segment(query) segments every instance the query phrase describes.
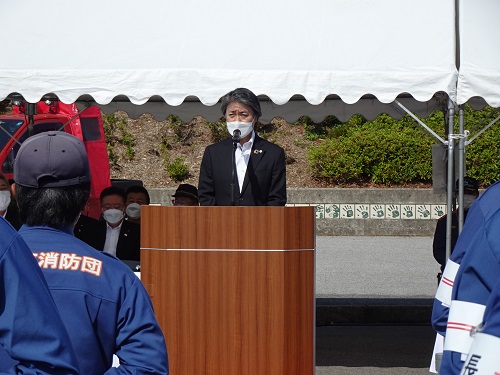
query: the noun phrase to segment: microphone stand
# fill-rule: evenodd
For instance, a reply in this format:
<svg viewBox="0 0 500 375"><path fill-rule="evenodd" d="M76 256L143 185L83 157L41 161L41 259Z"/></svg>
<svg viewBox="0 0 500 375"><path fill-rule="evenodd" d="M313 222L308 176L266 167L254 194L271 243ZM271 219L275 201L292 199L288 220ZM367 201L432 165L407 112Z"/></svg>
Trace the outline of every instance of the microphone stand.
<svg viewBox="0 0 500 375"><path fill-rule="evenodd" d="M235 198L235 178L237 178L235 160L235 153L237 146L238 143L240 139L241 132L239 129L235 129L233 133L232 138L233 143L232 156L232 162L231 183L231 203L234 207L236 205Z"/></svg>

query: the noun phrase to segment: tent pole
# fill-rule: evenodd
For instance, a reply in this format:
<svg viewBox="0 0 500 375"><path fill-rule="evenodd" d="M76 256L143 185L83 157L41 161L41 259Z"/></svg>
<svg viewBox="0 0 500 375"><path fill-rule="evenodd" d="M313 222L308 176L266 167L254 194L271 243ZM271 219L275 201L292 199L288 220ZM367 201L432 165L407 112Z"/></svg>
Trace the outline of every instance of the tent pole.
<svg viewBox="0 0 500 375"><path fill-rule="evenodd" d="M448 106L448 159L447 182L447 207L446 230L446 262L449 258L451 253L451 236L452 222L453 200L454 176L454 136L453 138L454 130L454 120L455 110L454 103L449 99Z"/></svg>
<svg viewBox="0 0 500 375"><path fill-rule="evenodd" d="M441 143L446 145L446 141L442 138L430 128L416 116L402 104L397 100L393 102L398 105L405 112L410 116L419 124L425 129Z"/></svg>
<svg viewBox="0 0 500 375"><path fill-rule="evenodd" d="M479 136L489 128L494 125L494 124L500 120L500 116L497 117L482 129L467 141L466 140L466 145L470 144L472 142Z"/></svg>
<svg viewBox="0 0 500 375"><path fill-rule="evenodd" d="M459 146L459 176L458 178L459 182L458 209L458 233L460 234L462 230L464 222L464 214L463 201L464 189L463 184L465 173L465 138L461 136L459 139L458 148ZM462 135L464 134L464 105L459 105L459 134Z"/></svg>

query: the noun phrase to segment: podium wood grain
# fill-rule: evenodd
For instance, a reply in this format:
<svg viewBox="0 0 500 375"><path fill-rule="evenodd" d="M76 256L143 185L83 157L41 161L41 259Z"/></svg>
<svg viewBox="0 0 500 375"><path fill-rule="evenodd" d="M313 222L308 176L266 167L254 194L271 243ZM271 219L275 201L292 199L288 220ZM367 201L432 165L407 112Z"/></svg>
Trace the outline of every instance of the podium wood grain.
<svg viewBox="0 0 500 375"><path fill-rule="evenodd" d="M306 375L314 373L314 337L315 315L314 267L315 231L314 212L312 207L164 207L144 206L141 221L141 278L151 296L157 317L167 341L171 373L187 375L214 374L221 375L288 374Z"/></svg>

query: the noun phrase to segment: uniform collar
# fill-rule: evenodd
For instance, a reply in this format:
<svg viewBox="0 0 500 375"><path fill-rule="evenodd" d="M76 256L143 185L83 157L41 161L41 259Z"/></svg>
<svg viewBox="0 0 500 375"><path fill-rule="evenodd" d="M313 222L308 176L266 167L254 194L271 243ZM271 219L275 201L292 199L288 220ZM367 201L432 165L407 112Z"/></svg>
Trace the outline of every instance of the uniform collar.
<svg viewBox="0 0 500 375"><path fill-rule="evenodd" d="M37 229L38 230L56 231L63 232L70 235L73 235L73 231L70 226L59 229L47 226L29 226L25 224L23 224L19 231L20 232Z"/></svg>

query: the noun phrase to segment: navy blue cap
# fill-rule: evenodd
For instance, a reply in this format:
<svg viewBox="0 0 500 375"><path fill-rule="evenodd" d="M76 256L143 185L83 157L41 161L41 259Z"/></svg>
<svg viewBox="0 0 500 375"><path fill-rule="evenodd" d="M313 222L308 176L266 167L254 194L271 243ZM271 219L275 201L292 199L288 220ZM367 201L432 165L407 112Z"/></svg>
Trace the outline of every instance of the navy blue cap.
<svg viewBox="0 0 500 375"><path fill-rule="evenodd" d="M89 184L91 177L88 159L84 144L80 139L63 131L52 131L41 133L28 138L21 146L17 154L14 164L14 181L19 185L32 188L76 186L82 184Z"/></svg>
<svg viewBox="0 0 500 375"><path fill-rule="evenodd" d="M186 197L193 198L197 200L198 200L198 191L196 187L192 185L188 184L180 184L174 194L173 197Z"/></svg>
<svg viewBox="0 0 500 375"><path fill-rule="evenodd" d="M475 179L471 177L464 177L463 183L464 191L465 192L478 193L479 185L478 181ZM456 190L458 190L459 186L459 180L456 180Z"/></svg>

